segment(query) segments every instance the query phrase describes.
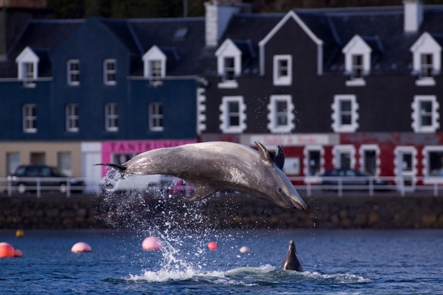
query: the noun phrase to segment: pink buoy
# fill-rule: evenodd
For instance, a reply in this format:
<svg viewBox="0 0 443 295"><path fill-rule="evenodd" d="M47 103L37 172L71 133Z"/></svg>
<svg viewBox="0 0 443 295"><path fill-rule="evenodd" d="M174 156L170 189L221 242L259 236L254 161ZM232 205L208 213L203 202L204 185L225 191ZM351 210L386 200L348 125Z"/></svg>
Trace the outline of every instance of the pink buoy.
<svg viewBox="0 0 443 295"><path fill-rule="evenodd" d="M160 239L154 236L150 236L146 238L145 238L142 244L142 249L146 251L159 250L162 248L162 247Z"/></svg>
<svg viewBox="0 0 443 295"><path fill-rule="evenodd" d="M14 257L22 257L23 255L22 251L18 249L15 249L14 252Z"/></svg>
<svg viewBox="0 0 443 295"><path fill-rule="evenodd" d="M91 252L92 250L92 249L87 243L83 242L79 242L75 244L74 244L72 248L71 247L71 251L76 253L81 252Z"/></svg>
<svg viewBox="0 0 443 295"><path fill-rule="evenodd" d="M5 242L1 242L3 243L0 243L0 258L10 257L14 257L14 248L9 244Z"/></svg>
<svg viewBox="0 0 443 295"><path fill-rule="evenodd" d="M217 249L218 247L216 243L217 242L212 241L208 243L208 249L211 251L213 251Z"/></svg>

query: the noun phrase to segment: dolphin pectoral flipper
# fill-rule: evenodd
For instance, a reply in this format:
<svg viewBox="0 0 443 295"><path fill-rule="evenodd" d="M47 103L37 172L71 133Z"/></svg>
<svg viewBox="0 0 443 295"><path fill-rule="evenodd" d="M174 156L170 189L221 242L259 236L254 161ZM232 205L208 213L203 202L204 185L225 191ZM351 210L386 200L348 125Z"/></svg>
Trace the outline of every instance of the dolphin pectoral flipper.
<svg viewBox="0 0 443 295"><path fill-rule="evenodd" d="M187 198L187 201L198 201L203 199L218 191L218 189L208 186L195 186L195 194Z"/></svg>

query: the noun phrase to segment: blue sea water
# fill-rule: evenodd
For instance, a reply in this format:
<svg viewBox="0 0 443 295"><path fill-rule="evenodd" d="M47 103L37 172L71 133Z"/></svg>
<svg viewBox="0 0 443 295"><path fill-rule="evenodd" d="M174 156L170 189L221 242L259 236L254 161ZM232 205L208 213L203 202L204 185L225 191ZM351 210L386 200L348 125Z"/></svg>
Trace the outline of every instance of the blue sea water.
<svg viewBox="0 0 443 295"><path fill-rule="evenodd" d="M144 238L153 232L132 230L25 230L25 238L15 238L15 231L0 230L0 242L6 242L23 251L23 258L0 258L0 294L443 294L443 230L229 230L223 231L219 230L205 231L204 235L200 231L183 230L180 235L169 235L164 231L155 233L162 238L163 249L158 251L143 251L141 245ZM295 240L299 257L306 272L283 271L279 268L291 239ZM71 253L71 247L78 241L86 242L93 248L91 253ZM210 241L217 241L218 250L209 251L206 244ZM239 248L246 245L250 250L250 254L240 254Z"/></svg>

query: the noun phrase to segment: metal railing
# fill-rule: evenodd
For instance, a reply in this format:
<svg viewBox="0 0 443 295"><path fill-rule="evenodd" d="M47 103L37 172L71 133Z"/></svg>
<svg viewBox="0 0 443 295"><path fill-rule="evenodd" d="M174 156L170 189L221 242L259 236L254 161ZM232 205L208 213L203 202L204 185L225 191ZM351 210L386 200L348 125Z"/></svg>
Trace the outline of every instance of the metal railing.
<svg viewBox="0 0 443 295"><path fill-rule="evenodd" d="M434 196L438 196L440 191L443 190L443 177L429 177L407 176L376 177L372 176L344 177L323 177L319 176L303 177L289 177L289 179L294 183L294 187L299 190L306 190L307 195L311 196L314 191L337 191L338 196L342 196L345 191L354 191L366 192L370 195L373 196L375 192L392 192L397 193L403 196L410 192L421 192L430 193Z"/></svg>
<svg viewBox="0 0 443 295"><path fill-rule="evenodd" d="M44 191L53 192L58 192L69 197L74 193L81 193L87 190L91 192L99 192L99 183L83 178L69 178L71 177L64 178L56 177L58 178L48 177L9 177L7 178L0 178L0 193L5 193L9 196L18 195L22 195L26 193L33 193L40 197Z"/></svg>
<svg viewBox="0 0 443 295"><path fill-rule="evenodd" d="M410 176L376 177L371 176L363 177L349 177L293 176L289 177L297 190L305 191L309 197L316 192L329 191L336 192L338 196L342 196L347 192L355 192L366 193L372 197L375 193L384 192L399 194L404 197L407 193L414 192L421 192L431 194L438 197L443 191L443 177L422 177ZM74 193L100 193L102 188L100 182L84 178L19 178L15 177L13 180L10 178L0 178L0 192L9 196L13 196L31 192L40 197L44 191L60 193L69 197ZM83 185L72 185L73 180L78 181L82 181ZM20 191L20 183L25 184L25 191Z"/></svg>

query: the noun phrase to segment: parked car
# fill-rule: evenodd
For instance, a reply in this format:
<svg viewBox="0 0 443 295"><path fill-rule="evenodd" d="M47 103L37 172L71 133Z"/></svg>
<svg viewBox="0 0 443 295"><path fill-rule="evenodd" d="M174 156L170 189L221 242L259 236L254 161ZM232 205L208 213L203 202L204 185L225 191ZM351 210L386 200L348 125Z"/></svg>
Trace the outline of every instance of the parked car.
<svg viewBox="0 0 443 295"><path fill-rule="evenodd" d="M355 186L354 189L362 189L367 190L371 180L375 190L388 189L391 183L388 181L377 178L372 176L365 172L354 169L337 168L325 172L324 174L320 175L321 179L320 185L328 186L328 189L337 189L340 181L343 186Z"/></svg>
<svg viewBox="0 0 443 295"><path fill-rule="evenodd" d="M66 193L68 189L68 180L71 192L81 192L83 189L85 184L83 180L75 178L70 178L62 173L57 168L43 165L20 165L15 170L15 171L8 176L8 182L10 182L13 188L19 192L17 193L23 194L30 191L37 191L38 181L40 186L41 190L56 190L62 193Z"/></svg>

